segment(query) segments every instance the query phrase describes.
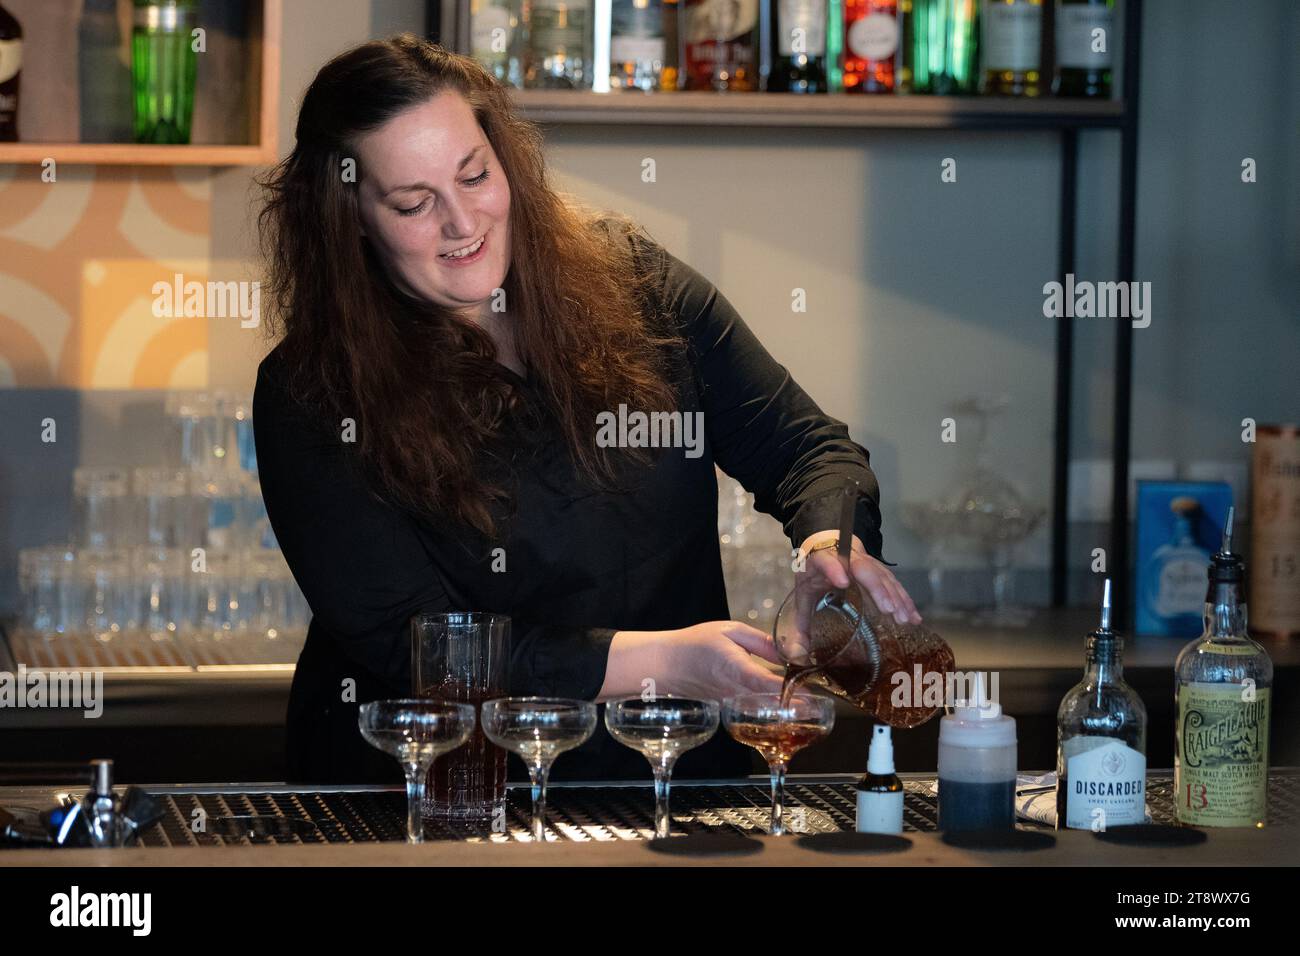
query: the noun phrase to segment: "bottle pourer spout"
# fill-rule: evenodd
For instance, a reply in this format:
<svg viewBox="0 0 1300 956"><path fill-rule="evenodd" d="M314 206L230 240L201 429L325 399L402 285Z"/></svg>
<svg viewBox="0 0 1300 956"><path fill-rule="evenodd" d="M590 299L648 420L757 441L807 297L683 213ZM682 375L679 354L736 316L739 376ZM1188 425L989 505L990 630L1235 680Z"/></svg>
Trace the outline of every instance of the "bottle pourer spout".
<svg viewBox="0 0 1300 956"><path fill-rule="evenodd" d="M1222 552L1226 554L1231 553L1231 548L1235 510L1235 506L1230 505L1226 518L1222 541Z"/></svg>
<svg viewBox="0 0 1300 956"><path fill-rule="evenodd" d="M1111 586L1111 578L1105 578L1104 583L1101 609L1100 628L1101 631L1108 631L1111 629L1112 607Z"/></svg>

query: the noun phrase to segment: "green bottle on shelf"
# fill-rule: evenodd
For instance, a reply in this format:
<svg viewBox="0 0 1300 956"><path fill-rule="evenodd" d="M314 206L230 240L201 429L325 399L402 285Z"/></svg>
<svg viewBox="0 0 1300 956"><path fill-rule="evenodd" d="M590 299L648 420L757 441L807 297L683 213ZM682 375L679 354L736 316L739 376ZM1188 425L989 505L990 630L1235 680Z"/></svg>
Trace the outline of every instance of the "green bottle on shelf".
<svg viewBox="0 0 1300 956"><path fill-rule="evenodd" d="M912 0L910 13L904 12L904 39L902 80L898 91L923 94L955 95L976 93L979 81L978 60L978 6L976 0Z"/></svg>
<svg viewBox="0 0 1300 956"><path fill-rule="evenodd" d="M135 142L150 144L189 144L191 134L197 61L192 33L197 25L197 5L195 0L134 0L132 43L132 58Z"/></svg>

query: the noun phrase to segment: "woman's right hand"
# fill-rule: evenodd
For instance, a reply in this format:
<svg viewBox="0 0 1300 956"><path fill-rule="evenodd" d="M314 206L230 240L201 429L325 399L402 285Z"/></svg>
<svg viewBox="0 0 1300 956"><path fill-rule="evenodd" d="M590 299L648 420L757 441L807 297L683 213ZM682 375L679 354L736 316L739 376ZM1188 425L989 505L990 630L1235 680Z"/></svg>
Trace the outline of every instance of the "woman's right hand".
<svg viewBox="0 0 1300 956"><path fill-rule="evenodd" d="M711 621L676 630L650 632L618 631L611 643L605 683L598 699L603 700L624 696L667 694L690 698L719 700L746 692L779 693L782 682L781 671L764 663L781 664L770 635L744 623L733 621Z"/></svg>

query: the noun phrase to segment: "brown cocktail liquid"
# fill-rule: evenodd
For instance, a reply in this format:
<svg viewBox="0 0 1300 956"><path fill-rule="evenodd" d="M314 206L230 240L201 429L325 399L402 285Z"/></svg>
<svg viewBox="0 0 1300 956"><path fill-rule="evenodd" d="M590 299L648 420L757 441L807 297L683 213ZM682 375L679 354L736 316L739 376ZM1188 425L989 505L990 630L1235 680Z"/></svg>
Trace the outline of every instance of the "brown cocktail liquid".
<svg viewBox="0 0 1300 956"><path fill-rule="evenodd" d="M504 798L506 784L507 752L487 739L480 720L476 720L474 731L465 744L436 758L429 771L426 781L426 803L438 816L459 817L470 819L488 818ZM464 683L449 680L426 691L422 696L446 702L471 703L478 714L484 701L506 696L504 690L469 689Z"/></svg>
<svg viewBox="0 0 1300 956"><path fill-rule="evenodd" d="M758 750L768 763L777 762L788 763L796 753L828 734L828 726L816 722L796 719L771 722L737 722L729 725L729 731L736 740Z"/></svg>
<svg viewBox="0 0 1300 956"><path fill-rule="evenodd" d="M955 657L949 645L939 635L919 625L901 624L881 613L859 588L849 587L843 599L852 606L840 611L832 598L825 600L812 617L811 646L815 648L842 647L825 665L801 666L787 663L782 692L783 705L788 702L800 683L816 686L858 707L878 721L896 728L912 728L925 723L942 710L942 706L922 703L928 675L937 675L941 687L946 687L947 675L955 671ZM876 640L859 630L864 623ZM918 664L922 682L917 682Z"/></svg>

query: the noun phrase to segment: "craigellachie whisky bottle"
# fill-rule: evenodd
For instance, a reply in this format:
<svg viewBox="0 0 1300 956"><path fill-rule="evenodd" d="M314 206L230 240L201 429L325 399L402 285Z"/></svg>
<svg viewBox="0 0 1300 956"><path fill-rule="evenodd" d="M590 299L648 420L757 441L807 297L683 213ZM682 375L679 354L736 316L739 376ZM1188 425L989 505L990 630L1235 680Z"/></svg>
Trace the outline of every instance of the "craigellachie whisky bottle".
<svg viewBox="0 0 1300 956"><path fill-rule="evenodd" d="M1086 664L1083 680L1066 693L1058 710L1057 828L1103 830L1118 826L1138 824L1145 822L1146 742L1147 712L1139 696L1122 678L1122 637L1111 628L1111 581L1105 580L1100 627L1088 635L1086 642Z"/></svg>
<svg viewBox="0 0 1300 956"><path fill-rule="evenodd" d="M1248 636L1244 563L1231 549L1233 509L1229 509L1221 550L1211 558L1203 635L1183 648L1175 663L1176 723L1174 790L1177 819L1184 824L1209 827L1262 827L1266 820L1269 724L1273 665L1265 649Z"/></svg>
<svg viewBox="0 0 1300 956"><path fill-rule="evenodd" d="M0 142L13 142L18 140L17 118L19 99L19 85L22 62L22 31L18 21L0 5Z"/></svg>

